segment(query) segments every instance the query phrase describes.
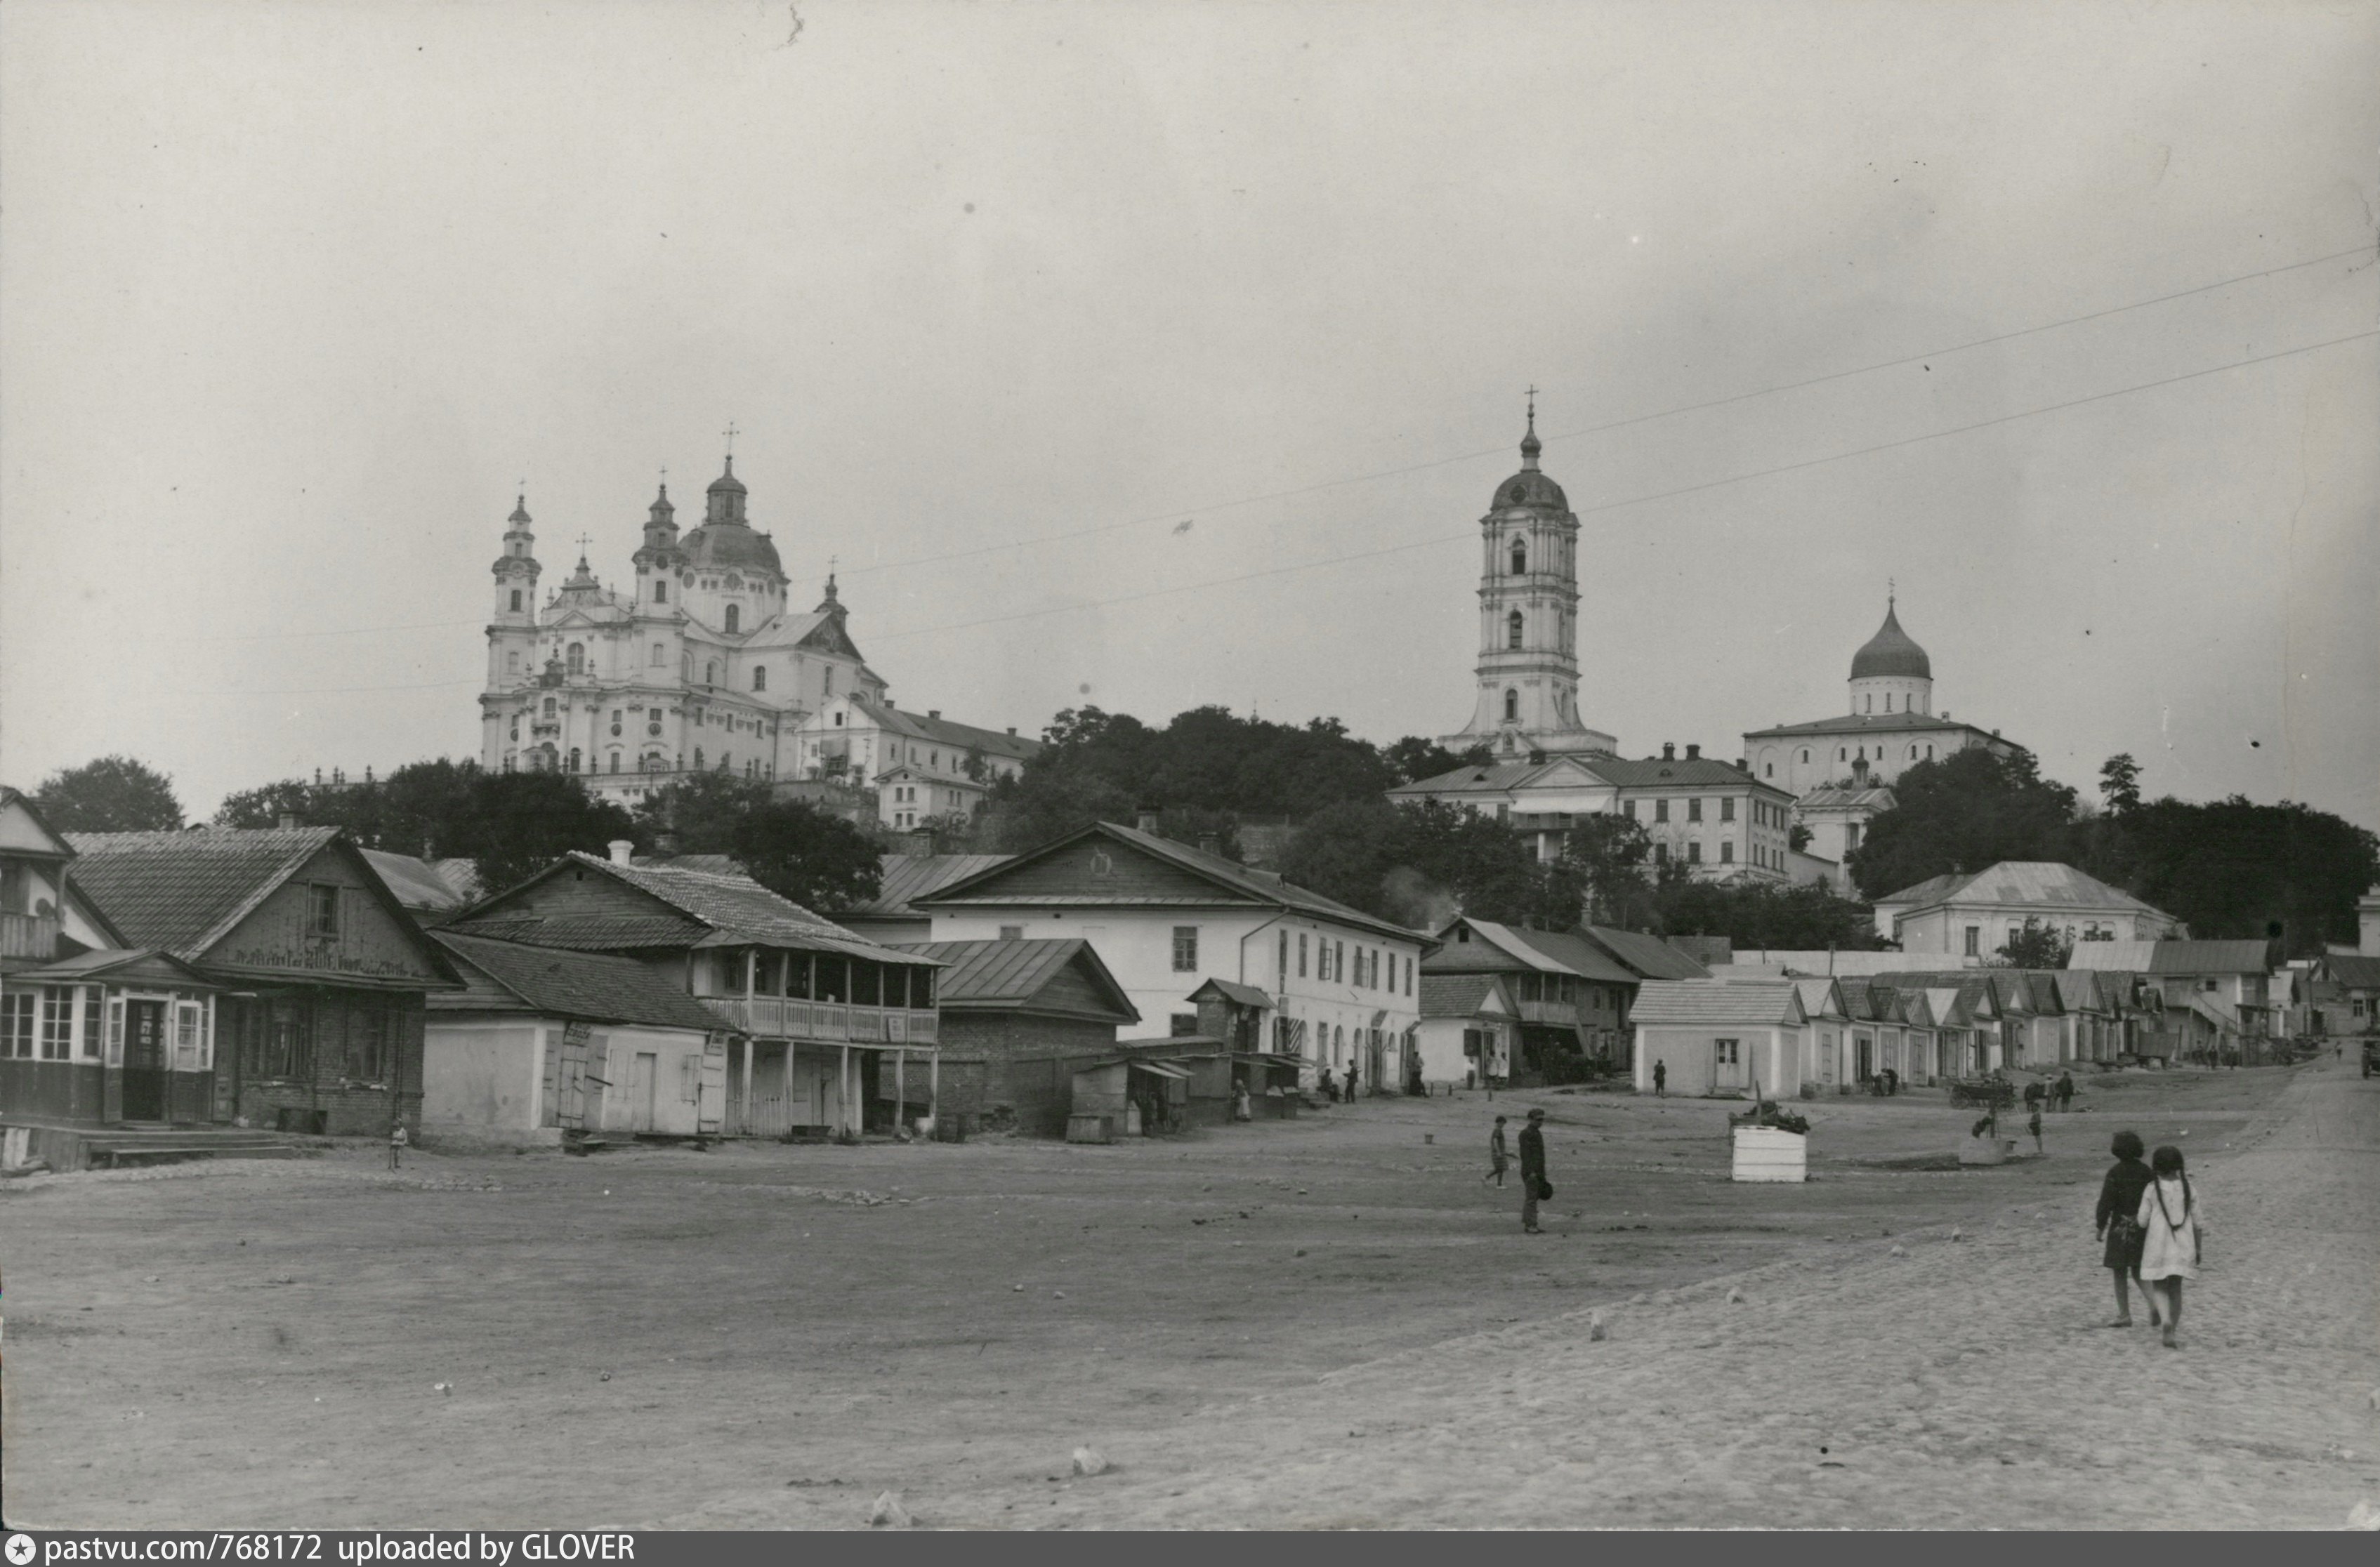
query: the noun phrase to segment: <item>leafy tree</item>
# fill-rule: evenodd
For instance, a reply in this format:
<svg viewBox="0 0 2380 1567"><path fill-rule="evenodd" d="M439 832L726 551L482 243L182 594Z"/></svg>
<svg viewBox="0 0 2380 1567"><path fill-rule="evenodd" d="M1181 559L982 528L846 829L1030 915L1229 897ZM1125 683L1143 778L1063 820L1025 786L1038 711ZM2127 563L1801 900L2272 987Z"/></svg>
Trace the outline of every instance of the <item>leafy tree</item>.
<svg viewBox="0 0 2380 1567"><path fill-rule="evenodd" d="M650 793L635 809L635 825L643 840L659 845L666 838L674 852L694 854L732 854L744 820L771 802L772 790L767 782L713 771L675 774L670 783Z"/></svg>
<svg viewBox="0 0 2380 1567"><path fill-rule="evenodd" d="M1785 886L1745 879L1721 883L1680 876L1663 881L1653 889L1654 910L1646 926L1661 934L1728 935L1738 949L1820 950L1873 950L1884 945L1875 931L1872 907L1836 896L1827 887L1815 884Z"/></svg>
<svg viewBox="0 0 2380 1567"><path fill-rule="evenodd" d="M59 832L108 832L179 829L184 816L167 777L125 755L108 755L51 775L33 794L34 802L45 819Z"/></svg>
<svg viewBox="0 0 2380 1567"><path fill-rule="evenodd" d="M310 824L315 815L310 805L316 788L298 779L286 779L227 795L212 818L213 826L228 828L252 829L274 827L284 815L293 815Z"/></svg>
<svg viewBox="0 0 2380 1567"><path fill-rule="evenodd" d="M1633 929L1646 928L1655 916L1655 881L1645 874L1653 845L1648 831L1636 818L1605 813L1585 816L1568 834L1563 855L1582 878L1587 922ZM1673 872L1666 865L1660 868L1664 874L1684 875L1682 866Z"/></svg>
<svg viewBox="0 0 2380 1567"><path fill-rule="evenodd" d="M2082 868L2181 920L2201 939L2280 940L2290 957L2318 954L2325 942L2355 940L2357 898L2380 876L2380 838L2337 816L2293 802L2264 806L2237 796L2203 804L2159 798L2087 826L2078 858Z"/></svg>
<svg viewBox="0 0 2380 1567"><path fill-rule="evenodd" d="M2040 778L2034 757L2021 751L2003 757L1983 748L1969 748L1943 759L1918 763L1900 775L1893 786L1897 804L1871 819L1860 848L1850 853L1848 871L1863 894L1876 898L1942 874L1978 872L1999 861L2065 861L2071 851L2077 797L2070 787Z"/></svg>
<svg viewBox="0 0 2380 1567"><path fill-rule="evenodd" d="M1436 741L1417 736L1406 736L1382 749L1381 755L1400 784L1439 776L1466 765L1487 765L1493 762L1493 753L1486 744L1476 745L1460 753L1451 752Z"/></svg>
<svg viewBox="0 0 2380 1567"><path fill-rule="evenodd" d="M472 859L478 863L481 886L492 893L509 888L572 850L601 854L613 839L637 840L636 826L629 813L616 805L590 798L577 777L558 772L489 773L474 769L469 778L464 817L449 826L455 839L443 847L446 853Z"/></svg>
<svg viewBox="0 0 2380 1567"><path fill-rule="evenodd" d="M2138 783L2141 768L2130 753L2116 753L2104 763L2100 772L2101 790L2107 810L2112 814L2120 814L2139 807L2142 800Z"/></svg>
<svg viewBox="0 0 2380 1567"><path fill-rule="evenodd" d="M2066 968L2073 944L2062 935L2057 928L2043 923L2036 918L2028 915L2022 927L1996 952L2003 966L2015 969L2056 970Z"/></svg>
<svg viewBox="0 0 2380 1567"><path fill-rule="evenodd" d="M848 822L803 802L764 800L737 817L725 848L757 882L806 907L829 914L868 901L878 893L880 877L880 850L871 837Z"/></svg>
<svg viewBox="0 0 2380 1567"><path fill-rule="evenodd" d="M1813 838L1811 828L1796 821L1789 827L1789 849L1796 853L1806 850Z"/></svg>
<svg viewBox="0 0 2380 1567"><path fill-rule="evenodd" d="M1585 895L1585 878L1574 865L1540 865L1524 839L1498 822L1435 802L1392 805L1376 801L1349 801L1318 812L1297 831L1283 854L1281 871L1287 880L1377 915L1415 928L1436 928L1458 911L1495 921L1565 929L1576 923Z"/></svg>

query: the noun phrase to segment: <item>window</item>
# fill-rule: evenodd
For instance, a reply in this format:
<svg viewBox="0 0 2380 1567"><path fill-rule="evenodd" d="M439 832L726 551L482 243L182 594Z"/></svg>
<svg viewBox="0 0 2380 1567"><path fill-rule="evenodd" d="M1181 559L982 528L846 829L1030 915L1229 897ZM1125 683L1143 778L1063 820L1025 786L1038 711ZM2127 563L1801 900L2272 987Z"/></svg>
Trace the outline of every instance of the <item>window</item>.
<svg viewBox="0 0 2380 1567"><path fill-rule="evenodd" d="M79 1054L84 1060L96 1060L100 1058L104 1029L103 991L100 986L85 987L83 1008L83 1030Z"/></svg>
<svg viewBox="0 0 2380 1567"><path fill-rule="evenodd" d="M1170 1036L1180 1037L1196 1034L1198 1021L1196 1014L1175 1013L1170 1015Z"/></svg>
<svg viewBox="0 0 2380 1567"><path fill-rule="evenodd" d="M1764 777L1773 777L1773 763L1764 763Z"/></svg>
<svg viewBox="0 0 2380 1567"><path fill-rule="evenodd" d="M1721 822L1733 822L1736 817L1735 802L1731 797L1719 801L1720 813L1718 817Z"/></svg>
<svg viewBox="0 0 2380 1567"><path fill-rule="evenodd" d="M63 1061L69 1058L71 1035L75 1013L75 993L72 987L53 985L43 987L41 999L40 1057L45 1061Z"/></svg>
<svg viewBox="0 0 2380 1567"><path fill-rule="evenodd" d="M1289 932L1283 929L1279 934L1277 962L1278 988L1285 990L1290 972L1289 962Z"/></svg>
<svg viewBox="0 0 2380 1567"><path fill-rule="evenodd" d="M736 634L739 631L740 607L730 603L724 608L723 623L723 631L729 634Z"/></svg>
<svg viewBox="0 0 2380 1567"><path fill-rule="evenodd" d="M2218 988L2218 980L2210 977L2201 979L2199 986L2201 991L2209 993L2216 992ZM2017 933L2011 932L2011 940Z"/></svg>
<svg viewBox="0 0 2380 1567"><path fill-rule="evenodd" d="M36 997L30 991L18 990L0 995L0 1058L30 1058L34 1052Z"/></svg>
<svg viewBox="0 0 2380 1567"><path fill-rule="evenodd" d="M574 747L569 753L569 765L568 770L574 774L581 771L581 750Z"/></svg>
<svg viewBox="0 0 2380 1567"><path fill-rule="evenodd" d="M1697 798L1687 801L1687 820L1692 823L1700 823L1703 819L1702 801Z"/></svg>
<svg viewBox="0 0 2380 1567"><path fill-rule="evenodd" d="M1517 536L1512 539L1511 546L1511 571L1513 575L1525 574L1527 569L1526 561L1526 545L1523 538Z"/></svg>
<svg viewBox="0 0 2380 1567"><path fill-rule="evenodd" d="M1524 646L1524 620L1522 611L1516 609L1507 616L1507 648L1517 650Z"/></svg>
<svg viewBox="0 0 2380 1567"><path fill-rule="evenodd" d="M1714 1041L1715 1050L1715 1059L1718 1065L1724 1067L1733 1067L1741 1064L1740 1043L1737 1039L1718 1039Z"/></svg>
<svg viewBox="0 0 2380 1567"><path fill-rule="evenodd" d="M620 753L615 750L609 753L609 771L614 775L621 771L622 757Z"/></svg>
<svg viewBox="0 0 2380 1567"><path fill-rule="evenodd" d="M555 698L549 697L544 699L541 705L541 717L548 720L553 719L556 716L557 707Z"/></svg>
<svg viewBox="0 0 2380 1567"><path fill-rule="evenodd" d="M1847 824L1845 830L1845 848L1847 852L1857 848L1860 842L1861 827L1856 824Z"/></svg>
<svg viewBox="0 0 2380 1567"><path fill-rule="evenodd" d="M1808 750L1805 748L1800 752L1800 759L1803 764L1807 764L1810 759L1810 754Z"/></svg>
<svg viewBox="0 0 2380 1567"><path fill-rule="evenodd" d="M1198 966L1198 929L1195 926L1177 926L1172 928L1172 964L1174 972L1196 972Z"/></svg>
<svg viewBox="0 0 2380 1567"><path fill-rule="evenodd" d="M1693 840L1686 845L1688 862L1693 863L1700 863L1702 860L1702 843L1698 840Z"/></svg>
<svg viewBox="0 0 2380 1567"><path fill-rule="evenodd" d="M1965 956L1972 957L1979 956L1980 928L1973 925L1965 927L1963 951Z"/></svg>
<svg viewBox="0 0 2380 1567"><path fill-rule="evenodd" d="M586 672L585 648L582 643L574 642L568 645L566 655L566 672L574 677Z"/></svg>
<svg viewBox="0 0 2380 1567"><path fill-rule="evenodd" d="M1868 694L1864 699L1864 711L1867 713L1873 713L1873 694Z"/></svg>
<svg viewBox="0 0 2380 1567"><path fill-rule="evenodd" d="M1730 841L1722 841L1719 847L1719 861L1723 863L1732 863L1734 859L1734 843Z"/></svg>
<svg viewBox="0 0 2380 1567"><path fill-rule="evenodd" d="M1666 799L1655 801L1655 823L1667 823L1670 819L1670 802Z"/></svg>
<svg viewBox="0 0 2380 1567"><path fill-rule="evenodd" d="M520 668L520 654L516 649L507 652L506 668L508 673L517 673Z"/></svg>
<svg viewBox="0 0 2380 1567"><path fill-rule="evenodd" d="M1892 703L1892 694L1888 692L1887 696L1886 712L1888 714L1893 711Z"/></svg>
<svg viewBox="0 0 2380 1567"><path fill-rule="evenodd" d="M1637 802L1633 799L1623 802L1622 808L1624 815L1632 820L1637 816Z"/></svg>
<svg viewBox="0 0 2380 1567"><path fill-rule="evenodd" d="M1415 959L1409 956L1405 958L1405 976L1404 994L1410 997L1414 993Z"/></svg>
<svg viewBox="0 0 2380 1567"><path fill-rule="evenodd" d="M308 888L309 914L309 934L316 939L335 939L340 934L340 889L337 886L310 885Z"/></svg>
<svg viewBox="0 0 2380 1567"><path fill-rule="evenodd" d="M765 667L757 667L753 669L751 689L756 692L765 691L767 687L767 674Z"/></svg>
<svg viewBox="0 0 2380 1567"><path fill-rule="evenodd" d="M1516 721L1518 715L1518 695L1516 690L1509 689L1504 693L1504 717L1506 721Z"/></svg>
<svg viewBox="0 0 2380 1567"><path fill-rule="evenodd" d="M718 677L718 666L716 661L707 661L705 667L704 683L708 685L716 685Z"/></svg>
<svg viewBox="0 0 2380 1567"><path fill-rule="evenodd" d="M1925 746L1925 758L1929 761L1933 759L1934 752L1934 746L1929 743Z"/></svg>
<svg viewBox="0 0 2380 1567"><path fill-rule="evenodd" d="M1297 950L1296 974L1302 978L1307 975L1308 935L1301 932L1296 937Z"/></svg>
<svg viewBox="0 0 2380 1567"><path fill-rule="evenodd" d="M509 608L511 612L520 612L523 607L522 600L523 596L521 590L515 589L510 592L509 600Z"/></svg>
<svg viewBox="0 0 2380 1567"><path fill-rule="evenodd" d="M653 585L653 601L657 603L668 603L668 584L665 580L656 580Z"/></svg>
<svg viewBox="0 0 2380 1567"><path fill-rule="evenodd" d="M1664 842L1656 842L1654 846L1654 856L1657 865L1665 864L1669 862L1669 845Z"/></svg>

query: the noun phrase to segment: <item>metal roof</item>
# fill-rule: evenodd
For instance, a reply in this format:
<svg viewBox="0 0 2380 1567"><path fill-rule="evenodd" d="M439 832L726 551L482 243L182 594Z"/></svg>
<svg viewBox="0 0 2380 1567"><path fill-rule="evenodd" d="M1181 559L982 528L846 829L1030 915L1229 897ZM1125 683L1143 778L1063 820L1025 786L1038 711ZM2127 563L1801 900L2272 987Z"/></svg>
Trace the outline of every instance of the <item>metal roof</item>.
<svg viewBox="0 0 2380 1567"><path fill-rule="evenodd" d="M1609 927L1586 926L1582 933L1633 973L1648 980L1682 980L1712 977L1710 970L1654 934Z"/></svg>
<svg viewBox="0 0 2380 1567"><path fill-rule="evenodd" d="M887 917L920 912L910 908L910 900L1005 862L1012 856L982 854L916 855L887 853L880 857L880 883L877 897L845 911L850 916Z"/></svg>
<svg viewBox="0 0 2380 1567"><path fill-rule="evenodd" d="M1575 935L1510 925L1463 916L1437 934L1436 938L1441 945L1439 958L1443 962L1458 944L1450 944L1448 934L1459 925L1469 927L1474 934L1501 953L1539 972L1569 975L1600 982L1626 984L1635 983L1638 976L1592 944Z"/></svg>
<svg viewBox="0 0 2380 1567"><path fill-rule="evenodd" d="M1225 1000L1242 1006L1247 1006L1269 1009L1274 1006L1273 998L1262 989L1230 981L1209 978L1184 999L1195 1001L1210 990Z"/></svg>
<svg viewBox="0 0 2380 1567"><path fill-rule="evenodd" d="M2079 911L2129 910L2170 918L2151 905L2070 865L2059 862L2003 861L1971 875L1937 877L1876 900L1880 904L1932 906L1956 902L2029 907L2071 908Z"/></svg>
<svg viewBox="0 0 2380 1567"><path fill-rule="evenodd" d="M2265 974L2274 966L2271 944L2253 940L2168 940L2156 941L2149 971L2157 974Z"/></svg>
<svg viewBox="0 0 2380 1567"><path fill-rule="evenodd" d="M1095 986L1107 994L1111 1019L1121 1024L1137 1023L1142 1018L1088 941L1079 938L1031 938L1024 939L986 939L905 944L896 949L949 965L937 979L937 1002L941 1007L1028 1010L1067 967L1079 961L1087 967ZM1078 1016L1086 1014L1081 1006L1062 1004L1053 1008Z"/></svg>

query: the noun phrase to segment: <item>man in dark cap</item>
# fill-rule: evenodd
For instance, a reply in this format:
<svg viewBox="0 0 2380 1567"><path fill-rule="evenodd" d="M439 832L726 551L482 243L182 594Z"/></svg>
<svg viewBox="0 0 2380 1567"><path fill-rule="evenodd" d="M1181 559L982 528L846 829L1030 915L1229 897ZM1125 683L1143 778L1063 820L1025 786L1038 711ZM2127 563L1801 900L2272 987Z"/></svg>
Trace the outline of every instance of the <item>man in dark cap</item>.
<svg viewBox="0 0 2380 1567"><path fill-rule="evenodd" d="M1524 1234L1539 1234L1538 1205L1542 1196L1550 1194L1546 1174L1546 1156L1542 1127L1545 1114L1541 1108L1532 1108L1528 1113L1525 1126L1518 1139L1524 1199L1522 1213Z"/></svg>

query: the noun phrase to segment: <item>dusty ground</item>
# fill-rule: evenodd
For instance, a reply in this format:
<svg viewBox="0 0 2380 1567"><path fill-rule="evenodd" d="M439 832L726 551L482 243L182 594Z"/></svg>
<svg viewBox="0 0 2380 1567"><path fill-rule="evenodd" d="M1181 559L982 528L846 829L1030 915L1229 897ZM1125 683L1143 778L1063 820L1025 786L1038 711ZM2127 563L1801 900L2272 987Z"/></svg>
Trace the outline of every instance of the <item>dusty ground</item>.
<svg viewBox="0 0 2380 1567"><path fill-rule="evenodd" d="M1753 1188L1724 1181L1723 1105L1599 1094L1375 1102L1299 1119L1103 1150L1032 1142L451 1157L417 1154L393 1177L362 1149L322 1161L18 1181L0 1194L0 1258L7 1284L6 1481L11 1522L156 1526L851 1526L888 1487L929 1526L2337 1525L2380 1487L2380 1421L2366 1395L2380 1377L2380 1088L2328 1063L2311 1068L2091 1079L2075 1113L2046 1119L2047 1156L1988 1173L1890 1168L1953 1150L1973 1116L1925 1095L1817 1103L1812 1185ZM2212 1214L2209 1276L2191 1296L2182 1353L2112 1331L2089 1219L2107 1139L2120 1125L2190 1150ZM1557 1197L1544 1238L1519 1236L1516 1197L1478 1184L1488 1116L1547 1105ZM1116 1463L1110 1475L1073 1480L1066 1457L1087 1441ZM1588 1340L1587 1308L1607 1312L1609 1340Z"/></svg>

